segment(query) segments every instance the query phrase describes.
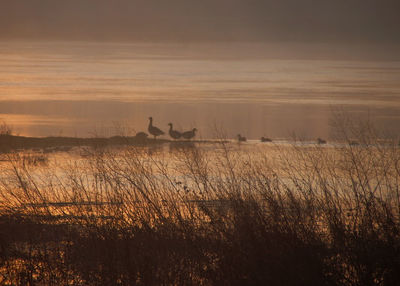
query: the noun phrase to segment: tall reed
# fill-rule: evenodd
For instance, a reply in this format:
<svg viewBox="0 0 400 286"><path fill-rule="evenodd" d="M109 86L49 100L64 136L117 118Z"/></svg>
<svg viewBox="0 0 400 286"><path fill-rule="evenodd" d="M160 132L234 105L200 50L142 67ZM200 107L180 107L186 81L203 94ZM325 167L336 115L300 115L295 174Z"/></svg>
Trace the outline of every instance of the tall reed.
<svg viewBox="0 0 400 286"><path fill-rule="evenodd" d="M84 158L75 155L61 162L51 158L42 165L26 164L18 154L6 154L8 162L2 165L0 188L1 203L0 226L0 282L6 285L221 285L394 285L400 281L400 196L400 150L395 141L380 141L372 129L364 129L356 135L342 132L338 142L332 145L313 145L296 142L289 146L270 144L266 147L239 145L223 141L206 146L178 145L168 151L151 147L107 148L89 149Z"/></svg>

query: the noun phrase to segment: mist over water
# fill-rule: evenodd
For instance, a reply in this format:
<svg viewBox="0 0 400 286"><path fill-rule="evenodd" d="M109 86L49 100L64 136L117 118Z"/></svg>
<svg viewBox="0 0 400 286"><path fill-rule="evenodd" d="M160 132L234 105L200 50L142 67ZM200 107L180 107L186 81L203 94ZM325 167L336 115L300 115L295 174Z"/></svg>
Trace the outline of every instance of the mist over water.
<svg viewBox="0 0 400 286"><path fill-rule="evenodd" d="M332 110L343 109L356 116L372 117L379 127L392 134L400 132L400 63L396 47L390 46L346 46L322 44L256 43L244 43L172 44L164 43L150 44L61 42L2 42L0 49L0 120L8 122L20 135L45 136L90 136L131 135L147 129L147 116L153 116L156 125L167 131L167 122L173 122L177 129L184 130L197 127L201 138L209 138L215 136L214 126L222 127L229 138L239 133L256 140L262 136L277 137L288 137L294 132L306 138L329 137Z"/></svg>
<svg viewBox="0 0 400 286"><path fill-rule="evenodd" d="M238 284L251 285L326 285L396 285L400 279L400 217L400 33L399 0L115 0L0 0L0 285L200 285Z"/></svg>

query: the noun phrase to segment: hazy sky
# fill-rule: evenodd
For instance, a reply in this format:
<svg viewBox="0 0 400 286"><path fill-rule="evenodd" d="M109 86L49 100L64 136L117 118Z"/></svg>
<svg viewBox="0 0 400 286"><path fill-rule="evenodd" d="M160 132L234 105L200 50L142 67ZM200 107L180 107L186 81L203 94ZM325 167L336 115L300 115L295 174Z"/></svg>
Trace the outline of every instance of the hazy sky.
<svg viewBox="0 0 400 286"><path fill-rule="evenodd" d="M186 0L39 0L0 0L0 39L19 39L104 40L163 41L217 41L236 40L273 41L325 41L385 43L400 43L400 0L200 0L196 1Z"/></svg>

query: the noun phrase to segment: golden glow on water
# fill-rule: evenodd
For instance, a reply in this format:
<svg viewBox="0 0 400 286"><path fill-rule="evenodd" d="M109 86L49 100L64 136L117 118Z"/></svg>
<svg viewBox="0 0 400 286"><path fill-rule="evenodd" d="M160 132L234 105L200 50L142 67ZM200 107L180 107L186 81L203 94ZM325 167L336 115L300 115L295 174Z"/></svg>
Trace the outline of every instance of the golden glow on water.
<svg viewBox="0 0 400 286"><path fill-rule="evenodd" d="M204 137L211 137L212 133L209 127L214 121L225 125L230 137L242 132L253 139L263 136L284 136L293 131L313 133L309 136L327 136L329 109L333 106L346 106L356 112L368 112L377 116L383 126L396 126L400 119L400 97L400 61L326 59L319 57L306 60L302 56L293 57L277 54L278 47L255 45L239 46L236 50L223 44L198 45L199 47L168 44L105 44L83 43L22 43L3 43L0 49L0 113L6 121L18 126L20 134L44 135L62 132L67 135L73 135L77 132L86 137L90 129L99 125L110 125L116 121L125 122L137 131L146 129L148 115L156 116L163 125L171 121L185 129L191 128L195 125L202 128ZM27 119L25 126L19 118L23 117Z"/></svg>
<svg viewBox="0 0 400 286"><path fill-rule="evenodd" d="M79 122L66 118L58 117L60 118L36 115L12 114L0 114L0 122L3 122L10 126L17 135L33 136L37 135L37 130L42 128L47 129L45 128L49 126L56 125L60 128L60 132L56 134L49 133L48 136L62 136L62 129L70 126L74 124L79 124Z"/></svg>

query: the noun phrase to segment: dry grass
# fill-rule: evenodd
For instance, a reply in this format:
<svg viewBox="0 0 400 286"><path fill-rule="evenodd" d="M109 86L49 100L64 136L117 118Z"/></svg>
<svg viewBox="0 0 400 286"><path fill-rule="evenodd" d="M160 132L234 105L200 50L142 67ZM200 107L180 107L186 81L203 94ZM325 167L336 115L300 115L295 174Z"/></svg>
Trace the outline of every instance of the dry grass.
<svg viewBox="0 0 400 286"><path fill-rule="evenodd" d="M7 154L8 162L3 164L0 185L1 206L0 227L0 280L3 285L249 285L395 285L400 279L400 203L399 199L400 173L400 150L394 141L381 143L370 129L355 134L342 134L342 144L331 146L324 145L304 146L299 142L290 146L273 145L252 149L223 142L206 148L178 146L169 152L142 147L119 149L95 149L83 158L74 157L62 163L49 159L46 164L23 164L19 155ZM349 143L357 139L358 145Z"/></svg>

